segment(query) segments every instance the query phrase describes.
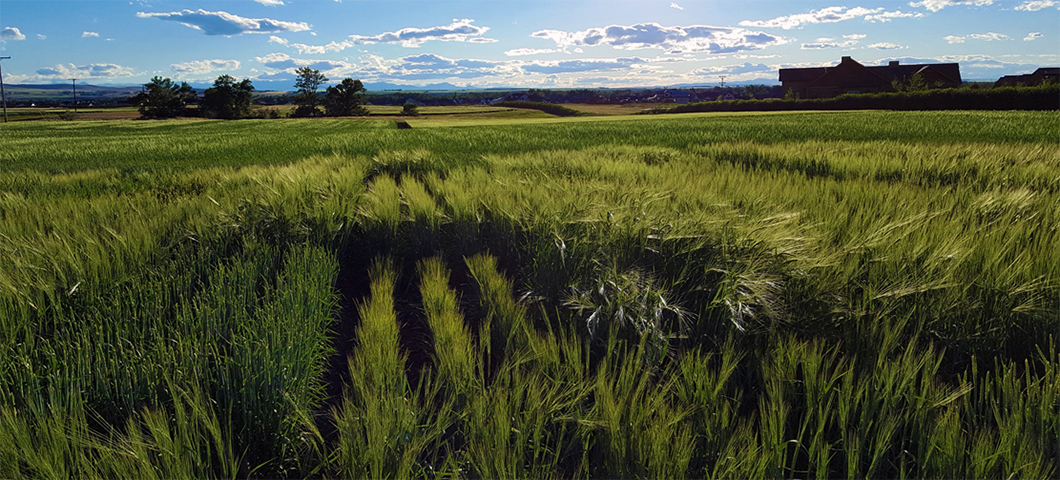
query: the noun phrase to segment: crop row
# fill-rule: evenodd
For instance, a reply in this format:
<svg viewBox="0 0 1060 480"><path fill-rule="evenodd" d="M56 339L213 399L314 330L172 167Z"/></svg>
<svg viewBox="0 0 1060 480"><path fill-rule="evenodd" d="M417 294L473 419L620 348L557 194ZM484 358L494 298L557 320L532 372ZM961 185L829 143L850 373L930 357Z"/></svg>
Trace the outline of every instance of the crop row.
<svg viewBox="0 0 1060 480"><path fill-rule="evenodd" d="M819 115L807 138L766 141L796 116L692 117L687 122L656 120L396 131L361 122L289 123L306 129L274 129L275 123L75 124L47 146L44 132L19 125L0 187L0 477L462 476L483 477L986 477L1056 475L1060 416L1060 359L1053 336L1058 329L1060 157L1046 132L1031 124L1057 122L1055 115L975 113L939 140L922 137L916 130L942 131L945 115L868 113ZM323 138L318 154L283 161L285 149L251 162L240 149L247 142L298 145ZM110 139L116 164L59 146L83 144L90 136ZM161 149L178 164L136 159L136 149ZM171 138L183 129L216 132L197 141ZM972 132L1023 132L986 144ZM206 152L231 152L231 159L213 167ZM138 130L152 131L158 142L136 137Z"/></svg>

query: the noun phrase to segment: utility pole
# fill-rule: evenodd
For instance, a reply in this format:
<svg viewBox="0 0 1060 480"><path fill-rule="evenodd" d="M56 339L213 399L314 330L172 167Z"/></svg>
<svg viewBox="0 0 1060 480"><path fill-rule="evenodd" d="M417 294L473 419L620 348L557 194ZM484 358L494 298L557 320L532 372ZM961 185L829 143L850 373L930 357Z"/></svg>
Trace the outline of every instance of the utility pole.
<svg viewBox="0 0 1060 480"><path fill-rule="evenodd" d="M71 81L72 81L73 91L73 101L74 113L77 113L77 106L76 85L76 78L72 78Z"/></svg>
<svg viewBox="0 0 1060 480"><path fill-rule="evenodd" d="M724 88L726 75L720 75L721 80L720 82L720 86Z"/></svg>
<svg viewBox="0 0 1060 480"><path fill-rule="evenodd" d="M2 99L4 120L4 124L8 122L8 119L6 105L6 95L4 92L4 88L2 74L2 67L0 67L0 99ZM0 56L0 61L12 58L9 56Z"/></svg>

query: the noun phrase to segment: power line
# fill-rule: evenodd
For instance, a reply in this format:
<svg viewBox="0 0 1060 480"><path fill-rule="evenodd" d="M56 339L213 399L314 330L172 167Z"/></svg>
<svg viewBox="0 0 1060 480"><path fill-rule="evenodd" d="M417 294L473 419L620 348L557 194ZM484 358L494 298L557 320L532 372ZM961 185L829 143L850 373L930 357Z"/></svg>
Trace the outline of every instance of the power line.
<svg viewBox="0 0 1060 480"><path fill-rule="evenodd" d="M0 99L2 99L4 120L4 124L8 122L7 110L6 105L6 95L4 92L4 88L2 74L2 67L0 67ZM0 61L12 58L9 56L0 56Z"/></svg>

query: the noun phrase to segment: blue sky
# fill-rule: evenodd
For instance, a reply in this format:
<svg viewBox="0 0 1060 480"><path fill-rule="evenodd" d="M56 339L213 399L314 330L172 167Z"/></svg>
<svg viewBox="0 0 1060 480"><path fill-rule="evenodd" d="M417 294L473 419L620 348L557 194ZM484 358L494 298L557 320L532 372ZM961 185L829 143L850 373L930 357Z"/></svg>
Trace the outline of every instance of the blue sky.
<svg viewBox="0 0 1060 480"><path fill-rule="evenodd" d="M1060 0L941 0L832 2L828 1L600 0L493 0L489 1L311 0L0 0L0 46L6 83L64 83L75 77L92 84L139 84L157 75L192 82L209 82L223 73L259 81L293 82L293 70L301 66L316 68L335 81L347 76L365 81L417 85L445 82L468 87L512 86L542 88L651 86L688 83L707 84L764 78L776 80L778 68L833 65L846 55L870 66L896 59L904 63L959 62L964 79L994 79L1007 74L1027 73L1040 66L1060 66Z"/></svg>

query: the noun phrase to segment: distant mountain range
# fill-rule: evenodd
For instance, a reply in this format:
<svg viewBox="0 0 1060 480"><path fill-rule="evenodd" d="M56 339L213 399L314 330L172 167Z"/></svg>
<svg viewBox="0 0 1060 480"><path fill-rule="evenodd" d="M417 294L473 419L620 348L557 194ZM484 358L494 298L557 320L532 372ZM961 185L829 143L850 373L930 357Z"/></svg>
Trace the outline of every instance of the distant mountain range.
<svg viewBox="0 0 1060 480"><path fill-rule="evenodd" d="M13 91L25 90L30 91L45 91L49 92L68 91L72 91L72 85L69 83L54 83L52 84L9 84L5 85L6 89ZM76 87L79 93L85 92L85 93L105 91L123 91L138 92L142 89L140 85L93 85L85 83L78 83Z"/></svg>
<svg viewBox="0 0 1060 480"><path fill-rule="evenodd" d="M36 102L44 101L55 102L65 102L68 96L72 96L72 88L70 83L55 83L51 84L6 84L7 101ZM492 91L505 92L522 91L541 87L509 86L486 88L465 87L446 82L423 85L407 85L385 82L374 82L364 84L370 93L382 93L398 91L418 92L433 91ZM86 83L77 83L78 101L90 104L97 99L104 103L122 102L127 98L140 92L144 86L137 84L106 84L94 85ZM542 90L566 90L581 89L606 91L613 90L657 90L667 88L689 89L687 88L708 89L720 86L715 82L709 83L687 83L661 86L615 87L610 88L576 87ZM263 93L270 92L274 94L293 93L292 82L286 81L256 81L254 85L257 92ZM736 87L755 85L775 86L780 84L774 77L727 82L725 86ZM194 82L190 84L200 93L211 87L212 83ZM965 79L965 83L993 83L993 80Z"/></svg>
<svg viewBox="0 0 1060 480"><path fill-rule="evenodd" d="M371 92L394 91L441 91L524 90L541 87L506 86L483 88L460 86L446 82L423 85L409 85L386 82L371 82L363 84ZM134 95L141 90L142 84L106 84L94 85L86 83L77 83L78 93L101 93ZM41 93L73 90L70 83L55 83L53 84L11 84L6 86L14 92L20 90L35 91ZM293 84L289 81L254 81L255 90L261 92L293 92ZM631 88L637 90L667 88L711 88L719 84L713 83L693 83L670 85L626 87L598 88L603 90L626 89ZM750 80L734 82L726 82L726 85L736 86L757 85L776 85L780 83L774 78L759 78ZM191 82L190 85L199 92L211 87L212 83ZM586 89L598 89L595 87L582 87Z"/></svg>

